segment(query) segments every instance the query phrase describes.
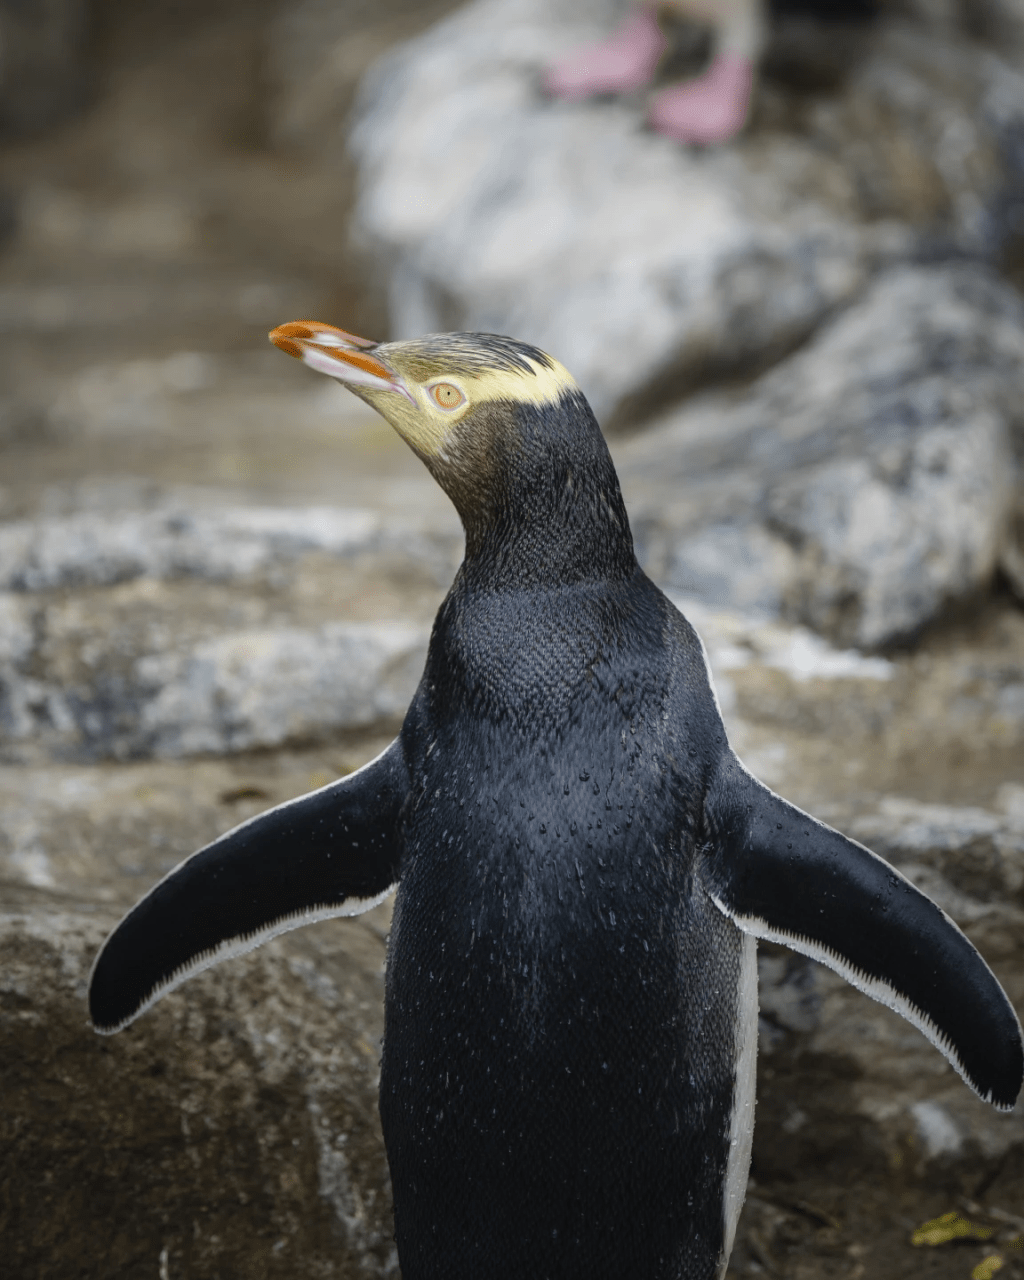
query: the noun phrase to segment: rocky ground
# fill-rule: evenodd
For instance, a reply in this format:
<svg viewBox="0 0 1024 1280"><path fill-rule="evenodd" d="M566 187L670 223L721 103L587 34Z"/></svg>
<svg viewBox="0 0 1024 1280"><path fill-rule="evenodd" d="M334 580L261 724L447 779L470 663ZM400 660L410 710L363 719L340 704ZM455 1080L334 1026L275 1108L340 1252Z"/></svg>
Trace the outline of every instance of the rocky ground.
<svg viewBox="0 0 1024 1280"><path fill-rule="evenodd" d="M88 1028L83 995L92 958L107 929L156 877L225 827L359 766L391 737L416 679L430 618L459 559L459 527L442 494L387 426L264 344L270 325L310 313L370 334L384 331L383 280L345 240L356 172L342 154L343 120L366 63L445 7L249 3L128 5L110 1L93 12L89 109L41 135L7 135L2 157L13 226L0 252L0 1208L5 1276L182 1278L398 1276L376 1102L387 909L298 931L196 979L119 1037L101 1040ZM709 372L685 341L639 387L596 382L596 396L643 421L612 441L646 563L704 633L736 749L771 786L889 856L962 924L1024 1010L1024 615L1014 594L1022 318L1010 261L970 250L970 201L849 140L876 87L897 84L904 27L857 62L854 94L770 79L746 157L800 153L798 171L831 127L863 167L838 216L780 216L769 266L785 316L750 317L743 371ZM1024 1108L999 1116L974 1099L918 1033L817 966L767 946L761 952L761 1064L752 1180L730 1276L966 1280L972 1274L1024 1278ZM882 212L913 228L921 191L959 212L957 258L911 255L861 207L886 173L918 175ZM961 122L988 46L956 53L963 74L946 122L992 208L1009 209L1007 180L986 140L964 143ZM742 228L732 220L727 282L700 285L717 308L701 338L736 323L737 296L763 296L764 239L737 259ZM959 1241L912 1244L915 1227L958 1212ZM728 154L689 175L721 194ZM945 39L941 25L925 30L910 62ZM810 244L840 245L841 271L810 251ZM968 181L950 160L943 181Z"/></svg>

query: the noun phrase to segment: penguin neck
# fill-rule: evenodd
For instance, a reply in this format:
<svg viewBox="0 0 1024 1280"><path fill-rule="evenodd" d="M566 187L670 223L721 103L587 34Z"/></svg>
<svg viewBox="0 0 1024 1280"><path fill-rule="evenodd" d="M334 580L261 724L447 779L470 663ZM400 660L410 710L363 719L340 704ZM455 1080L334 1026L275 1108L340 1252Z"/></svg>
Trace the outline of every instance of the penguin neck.
<svg viewBox="0 0 1024 1280"><path fill-rule="evenodd" d="M628 518L611 456L585 399L578 393L553 406L512 405L512 430L491 431L484 484L446 486L457 506L466 532L466 553L461 577L466 585L489 591L556 588L576 583L623 580L638 570Z"/></svg>

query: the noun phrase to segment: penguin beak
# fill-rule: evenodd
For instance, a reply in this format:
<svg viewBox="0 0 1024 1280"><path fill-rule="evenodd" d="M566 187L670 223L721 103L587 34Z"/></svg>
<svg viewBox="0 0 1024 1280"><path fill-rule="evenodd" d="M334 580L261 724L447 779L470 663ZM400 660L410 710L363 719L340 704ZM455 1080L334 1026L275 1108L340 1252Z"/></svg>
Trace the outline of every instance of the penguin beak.
<svg viewBox="0 0 1024 1280"><path fill-rule="evenodd" d="M397 392L416 404L415 400L400 376L372 353L379 344L350 334L336 327L316 321L295 321L281 325L270 332L269 339L278 348L319 372L336 379L351 387L368 390Z"/></svg>

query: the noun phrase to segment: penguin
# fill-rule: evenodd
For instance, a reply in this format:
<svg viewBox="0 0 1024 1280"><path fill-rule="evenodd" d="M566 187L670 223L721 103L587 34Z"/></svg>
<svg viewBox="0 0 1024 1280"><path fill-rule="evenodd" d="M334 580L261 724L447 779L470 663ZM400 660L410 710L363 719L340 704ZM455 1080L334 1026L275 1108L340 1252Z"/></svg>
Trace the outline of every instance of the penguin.
<svg viewBox="0 0 1024 1280"><path fill-rule="evenodd" d="M755 0L636 0L615 31L604 39L569 52L544 70L543 87L552 96L574 102L599 96L636 93L652 81L669 43L659 21L661 13L705 26L712 33L713 55L706 70L695 78L666 87L653 96L648 107L648 124L656 131L682 142L708 146L731 140L745 125L759 65L769 40L769 18L807 16L823 22L865 21L875 16L881 0Z"/></svg>
<svg viewBox="0 0 1024 1280"><path fill-rule="evenodd" d="M132 909L101 948L90 977L89 1008L96 1031L115 1033L195 973L308 921L359 914L396 892L387 959L380 1112L393 1186L396 1239L403 1280L722 1280L747 1182L753 1124L757 1027L757 939L769 939L821 962L916 1025L983 1100L1011 1109L1024 1077L1021 1028L1011 1004L979 953L944 912L881 858L777 796L748 772L729 745L701 639L638 565L615 468L592 410L565 367L534 346L498 335L453 333L379 345L319 322L285 323L269 335L278 347L349 388L394 426L454 502L465 528L465 556L433 626L424 672L397 739L361 770L243 823L184 861Z"/></svg>

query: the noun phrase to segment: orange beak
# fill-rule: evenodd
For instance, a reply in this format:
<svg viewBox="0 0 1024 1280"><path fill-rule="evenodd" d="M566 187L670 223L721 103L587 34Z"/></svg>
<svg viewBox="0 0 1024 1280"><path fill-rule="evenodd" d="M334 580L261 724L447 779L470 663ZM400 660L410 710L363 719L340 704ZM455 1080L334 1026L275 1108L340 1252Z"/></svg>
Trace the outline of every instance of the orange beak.
<svg viewBox="0 0 1024 1280"><path fill-rule="evenodd" d="M283 351L320 372L354 387L393 391L404 395L415 404L415 400L406 388L400 376L369 352L379 345L322 322L310 321L296 321L282 324L270 332L268 339Z"/></svg>

